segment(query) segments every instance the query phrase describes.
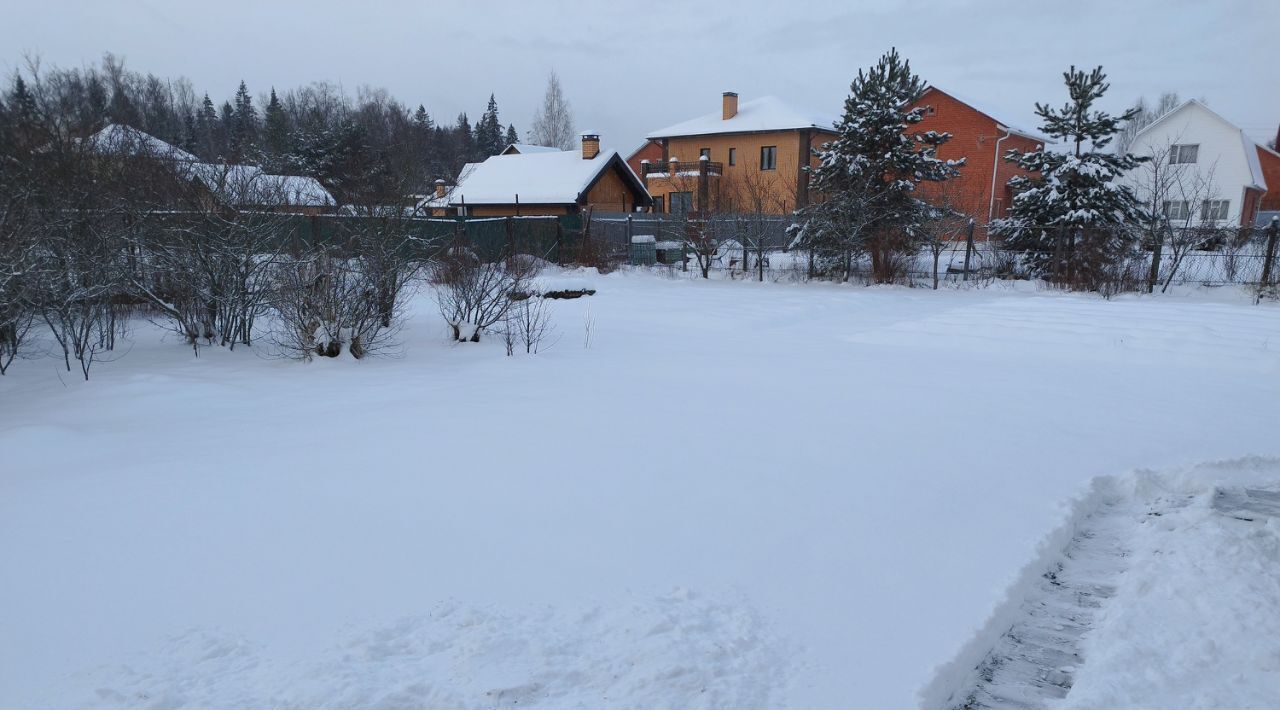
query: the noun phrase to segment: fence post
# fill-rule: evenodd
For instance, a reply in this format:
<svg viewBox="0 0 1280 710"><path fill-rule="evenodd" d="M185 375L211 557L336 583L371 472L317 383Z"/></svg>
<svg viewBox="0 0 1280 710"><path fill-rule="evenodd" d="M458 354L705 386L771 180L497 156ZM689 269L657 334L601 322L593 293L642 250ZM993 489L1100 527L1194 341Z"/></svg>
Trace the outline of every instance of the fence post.
<svg viewBox="0 0 1280 710"><path fill-rule="evenodd" d="M1267 231L1268 236L1263 268L1258 290L1257 300L1260 301L1266 288L1270 285L1276 253L1278 237L1280 237L1280 216L1273 216Z"/></svg>
<svg viewBox="0 0 1280 710"><path fill-rule="evenodd" d="M556 219L556 230L557 234L556 239L556 261L558 265L564 265L562 248L563 240L563 223L562 218L558 217Z"/></svg>
<svg viewBox="0 0 1280 710"><path fill-rule="evenodd" d="M970 266L971 260L971 256L974 250L974 241L975 219L971 217L968 221L968 227L966 241L966 250L963 271L962 280L967 281L969 277Z"/></svg>
<svg viewBox="0 0 1280 710"><path fill-rule="evenodd" d="M513 219L511 216L507 216L505 220L506 234L506 246L507 256L514 256L516 252Z"/></svg>

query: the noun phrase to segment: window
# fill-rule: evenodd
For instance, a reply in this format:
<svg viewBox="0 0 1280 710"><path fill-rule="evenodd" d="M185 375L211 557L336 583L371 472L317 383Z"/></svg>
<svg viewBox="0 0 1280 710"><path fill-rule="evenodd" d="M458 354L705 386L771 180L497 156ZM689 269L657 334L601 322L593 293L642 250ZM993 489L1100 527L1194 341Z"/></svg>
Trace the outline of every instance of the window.
<svg viewBox="0 0 1280 710"><path fill-rule="evenodd" d="M710 160L711 154L711 148L700 148L700 158L705 158Z"/></svg>
<svg viewBox="0 0 1280 710"><path fill-rule="evenodd" d="M729 148L728 155L728 165L732 166L736 165L736 148Z"/></svg>
<svg viewBox="0 0 1280 710"><path fill-rule="evenodd" d="M1169 164L1193 164L1197 162L1198 154L1198 144L1188 144L1186 145L1174 145L1170 147L1169 160Z"/></svg>
<svg viewBox="0 0 1280 710"><path fill-rule="evenodd" d="M1204 200L1202 204L1202 209L1201 213L1203 221L1222 221L1228 218L1229 200Z"/></svg>
<svg viewBox="0 0 1280 710"><path fill-rule="evenodd" d="M1163 201L1163 213L1166 218L1171 221L1185 221L1190 217L1189 206L1189 202L1184 200L1179 200L1175 201Z"/></svg>
<svg viewBox="0 0 1280 710"><path fill-rule="evenodd" d="M653 205L652 209L654 213L664 213L664 196L654 196L653 199Z"/></svg>
<svg viewBox="0 0 1280 710"><path fill-rule="evenodd" d="M674 192L669 193L670 203L670 213L684 215L692 210L693 196L693 192Z"/></svg>
<svg viewBox="0 0 1280 710"><path fill-rule="evenodd" d="M765 146L761 148L761 157L760 170L772 170L776 169L776 146Z"/></svg>

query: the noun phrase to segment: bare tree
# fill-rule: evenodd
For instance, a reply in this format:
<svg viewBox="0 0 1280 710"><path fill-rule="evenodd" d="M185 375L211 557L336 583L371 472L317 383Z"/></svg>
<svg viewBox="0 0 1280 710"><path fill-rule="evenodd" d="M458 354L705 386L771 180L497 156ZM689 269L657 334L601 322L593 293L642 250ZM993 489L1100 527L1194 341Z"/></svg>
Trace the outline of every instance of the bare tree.
<svg viewBox="0 0 1280 710"><path fill-rule="evenodd" d="M1145 227L1146 237L1152 250L1152 256L1146 280L1147 292L1153 292L1157 283L1162 283L1162 292L1166 292L1189 254L1213 244L1218 234L1213 214L1206 212L1216 210L1218 191L1215 179L1217 160L1203 168L1197 163L1179 162L1175 150L1180 138L1175 136L1160 144L1151 146L1150 157L1133 177L1135 192L1146 208L1147 218Z"/></svg>
<svg viewBox="0 0 1280 710"><path fill-rule="evenodd" d="M553 71L549 75L543 103L534 119L529 137L531 144L558 148L562 150L570 150L574 148L576 140L573 115L570 105L565 97L557 74Z"/></svg>
<svg viewBox="0 0 1280 710"><path fill-rule="evenodd" d="M1138 133L1152 123L1179 106L1182 102L1177 93L1171 91L1161 94L1154 105L1148 105L1144 96L1139 98L1131 108L1138 113L1117 132L1115 140L1115 150L1119 155L1129 152Z"/></svg>
<svg viewBox="0 0 1280 710"><path fill-rule="evenodd" d="M787 181L775 172L746 172L732 178L725 177L721 190L721 211L733 214L736 237L743 248L742 268L744 273L751 270L750 258L754 254L756 279L763 282L770 248L780 246L782 235L780 216L788 211L789 204L785 196L788 188Z"/></svg>

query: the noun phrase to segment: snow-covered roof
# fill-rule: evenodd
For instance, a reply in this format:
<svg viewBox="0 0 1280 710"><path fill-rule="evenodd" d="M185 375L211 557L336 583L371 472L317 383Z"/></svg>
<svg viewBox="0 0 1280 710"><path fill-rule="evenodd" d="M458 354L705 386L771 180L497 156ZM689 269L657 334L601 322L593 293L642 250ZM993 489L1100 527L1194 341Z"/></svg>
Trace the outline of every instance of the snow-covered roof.
<svg viewBox="0 0 1280 710"><path fill-rule="evenodd" d="M267 189L267 195L283 195L285 199L285 204L293 206L317 206L322 207L335 205L336 201L324 186L316 178L305 176L281 175L274 175L266 174L258 181Z"/></svg>
<svg viewBox="0 0 1280 710"><path fill-rule="evenodd" d="M85 143L95 153L153 157L185 162L198 162L198 158L194 155L140 130L126 125L118 124L110 124L85 139Z"/></svg>
<svg viewBox="0 0 1280 710"><path fill-rule="evenodd" d="M559 148L530 144L518 143L514 143L507 146L499 155L524 154L557 152L561 152Z"/></svg>
<svg viewBox="0 0 1280 710"><path fill-rule="evenodd" d="M199 181L206 189L218 195L228 203L238 206L267 206L276 205L299 206L331 206L335 204L334 197L314 178L303 176L271 175L256 166L202 163L192 163L184 169L188 177Z"/></svg>
<svg viewBox="0 0 1280 710"><path fill-rule="evenodd" d="M1055 143L1051 139L1029 130L1012 125L998 118L996 112L989 110L980 103L973 101L968 97L960 95L948 89L943 89L936 86L930 86L926 88L925 93L931 90L947 95L996 122L1000 129L1016 135L1046 144Z"/></svg>
<svg viewBox="0 0 1280 710"><path fill-rule="evenodd" d="M1180 114L1187 110L1199 110L1214 118L1235 132L1238 136L1250 173L1252 184L1248 186L1265 192L1267 187L1257 150L1259 145L1245 134L1243 130L1199 100L1195 99L1189 99L1146 126L1135 135L1136 138L1173 119L1175 115Z"/></svg>
<svg viewBox="0 0 1280 710"><path fill-rule="evenodd" d="M724 120L720 110L649 133L647 138L665 138L686 136L768 131L793 130L812 128L834 131L836 116L817 113L797 108L773 96L766 96L740 103L736 116Z"/></svg>
<svg viewBox="0 0 1280 710"><path fill-rule="evenodd" d="M616 151L602 150L592 159L584 159L579 150L494 156L478 164L469 165L461 174L457 185L450 192L447 199L448 205L509 204L567 204L578 202L581 195L609 165L615 157L622 170L626 171L636 186L642 185Z"/></svg>

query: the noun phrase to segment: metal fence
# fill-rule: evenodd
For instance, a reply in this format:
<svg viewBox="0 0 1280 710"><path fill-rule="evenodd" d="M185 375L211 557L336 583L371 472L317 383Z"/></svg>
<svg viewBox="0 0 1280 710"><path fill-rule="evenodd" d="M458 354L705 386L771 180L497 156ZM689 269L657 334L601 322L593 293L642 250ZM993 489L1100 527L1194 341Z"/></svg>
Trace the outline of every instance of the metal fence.
<svg viewBox="0 0 1280 710"><path fill-rule="evenodd" d="M1163 244L1156 270L1152 272L1155 251L1150 243L1112 267L1114 281L1120 290L1145 290L1152 280L1156 291L1170 285L1218 286L1232 284L1257 286L1262 280L1267 256L1268 232L1266 228L1232 228L1200 233L1192 239L1180 234ZM717 216L716 234L727 235L716 244L710 269L745 278L762 278L775 281L845 276L844 255L789 248L790 239L785 232L793 220L787 216ZM936 254L932 248L923 248L914 254L898 255L894 271L898 282L914 285L931 285L935 278L940 283L1030 278L1027 252L1005 248L1002 242L978 240L970 250L964 238L940 244ZM632 236L652 235L657 241L685 242L689 221L678 215L593 215L590 226L591 238L607 246L612 259L625 261ZM873 280L872 265L866 255L855 255L848 264L848 279L868 283ZM1280 265L1275 265L1268 279L1272 284L1280 277ZM695 269L690 257L677 268ZM734 239L736 227L741 236Z"/></svg>

